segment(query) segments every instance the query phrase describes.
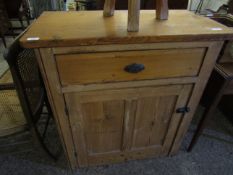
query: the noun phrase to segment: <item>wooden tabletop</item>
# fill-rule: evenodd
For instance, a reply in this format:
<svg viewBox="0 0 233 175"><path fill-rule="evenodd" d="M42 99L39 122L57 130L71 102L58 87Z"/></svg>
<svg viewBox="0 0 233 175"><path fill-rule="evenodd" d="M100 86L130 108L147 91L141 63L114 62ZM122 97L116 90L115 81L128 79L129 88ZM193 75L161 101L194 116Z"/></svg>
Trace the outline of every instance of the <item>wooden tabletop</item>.
<svg viewBox="0 0 233 175"><path fill-rule="evenodd" d="M28 29L20 40L22 46L28 48L48 47L67 46L89 45L104 44L142 43L161 42L192 41L203 41L233 39L233 30L205 17L199 16L185 10L169 10L169 19L160 21L155 19L155 10L142 10L140 16L140 25L139 32L127 32L127 11L115 11L114 16L106 18L103 17L103 11L98 11L60 12L44 12Z"/></svg>

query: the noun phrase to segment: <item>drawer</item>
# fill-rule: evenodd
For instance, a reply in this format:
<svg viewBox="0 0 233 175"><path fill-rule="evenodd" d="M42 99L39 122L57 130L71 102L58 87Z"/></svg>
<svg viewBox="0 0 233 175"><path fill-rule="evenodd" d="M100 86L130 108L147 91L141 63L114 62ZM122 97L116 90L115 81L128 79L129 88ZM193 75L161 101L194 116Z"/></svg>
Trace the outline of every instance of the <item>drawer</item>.
<svg viewBox="0 0 233 175"><path fill-rule="evenodd" d="M88 84L93 83L116 82L125 81L168 78L178 77L197 76L205 56L206 48L194 48L192 49L181 49L157 50L135 51L108 52L100 53L71 54L57 55L55 56L57 64L57 67L60 78L61 84L65 86L73 84ZM133 67L133 72L128 72L125 70L128 65L128 68L130 64L132 69ZM143 70L139 67L135 67L135 63L140 65Z"/></svg>

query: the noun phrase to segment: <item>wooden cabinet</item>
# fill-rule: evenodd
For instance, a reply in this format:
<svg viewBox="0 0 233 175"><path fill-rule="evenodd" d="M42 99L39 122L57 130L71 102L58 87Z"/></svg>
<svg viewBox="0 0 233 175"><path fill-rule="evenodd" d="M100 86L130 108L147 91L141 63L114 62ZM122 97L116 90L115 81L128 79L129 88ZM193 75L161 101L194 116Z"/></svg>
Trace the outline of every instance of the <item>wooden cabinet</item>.
<svg viewBox="0 0 233 175"><path fill-rule="evenodd" d="M101 11L89 12L46 12L28 29L20 40L23 47L35 49L51 105L64 147L65 152L72 168L114 163L128 160L159 156L166 156L175 154L179 149L181 143L191 121L201 96L225 39L233 37L231 30L211 20L198 16L186 11L170 11L170 18L166 21L156 21L154 11L141 11L141 23L139 33L127 33L127 13L123 11L115 13L114 17L103 19Z"/></svg>
<svg viewBox="0 0 233 175"><path fill-rule="evenodd" d="M44 70L50 71L46 75L50 80L55 91L59 90L61 97L61 102L54 101L60 110L66 111L64 115L68 120L68 125L70 125L72 135L71 139L77 160L80 167L113 163L134 159L138 159L159 156L165 156L173 154L177 152L186 128L191 119L200 98L206 79L208 77L217 57L215 54L219 52L223 42L181 42L179 43L155 43L119 45L84 46L70 47L58 47L51 49L44 49L42 48L38 51L43 61ZM144 65L144 69L136 73L127 72L125 68L133 63L137 63ZM59 95L51 89L55 96ZM188 109L183 111L180 109Z"/></svg>

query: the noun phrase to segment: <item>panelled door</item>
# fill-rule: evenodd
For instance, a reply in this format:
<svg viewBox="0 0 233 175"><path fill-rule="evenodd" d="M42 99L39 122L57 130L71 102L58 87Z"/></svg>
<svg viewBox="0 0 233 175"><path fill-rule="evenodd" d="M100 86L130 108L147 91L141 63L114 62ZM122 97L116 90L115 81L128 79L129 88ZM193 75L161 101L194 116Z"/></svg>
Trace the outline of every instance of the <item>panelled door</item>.
<svg viewBox="0 0 233 175"><path fill-rule="evenodd" d="M69 113L70 122L77 154L77 156L80 167L90 165L109 164L107 163L119 162L130 159L137 159L152 156L167 155L171 146L180 121L183 115L182 111L177 113L177 109L185 107L192 89L192 85L170 85L168 86L147 87L110 90L105 90L85 92L69 93L65 94L66 103Z"/></svg>

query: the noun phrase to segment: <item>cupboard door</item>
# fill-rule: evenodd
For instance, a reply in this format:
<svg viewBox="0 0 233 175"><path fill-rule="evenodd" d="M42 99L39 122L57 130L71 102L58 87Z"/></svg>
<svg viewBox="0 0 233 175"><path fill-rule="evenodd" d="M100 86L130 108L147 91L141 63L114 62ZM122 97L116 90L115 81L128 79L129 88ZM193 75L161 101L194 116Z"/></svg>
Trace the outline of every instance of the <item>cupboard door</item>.
<svg viewBox="0 0 233 175"><path fill-rule="evenodd" d="M73 133L74 143L76 147L78 160L80 166L104 164L123 161L129 159L142 158L150 156L166 155L169 151L181 118L183 114L176 113L176 109L180 107L184 107L187 103L193 85L172 85L170 86L151 87L113 90L95 91L87 92L71 93L65 94L66 102L68 107L71 127Z"/></svg>

